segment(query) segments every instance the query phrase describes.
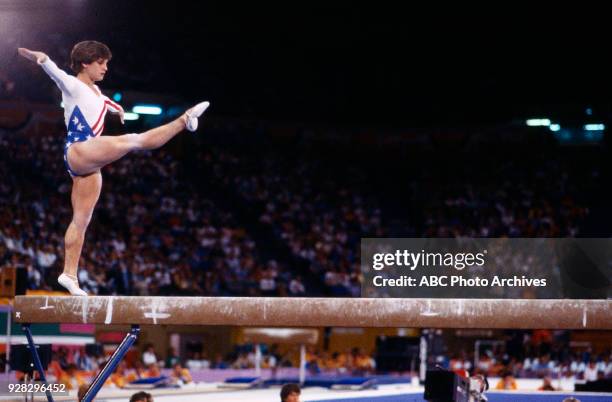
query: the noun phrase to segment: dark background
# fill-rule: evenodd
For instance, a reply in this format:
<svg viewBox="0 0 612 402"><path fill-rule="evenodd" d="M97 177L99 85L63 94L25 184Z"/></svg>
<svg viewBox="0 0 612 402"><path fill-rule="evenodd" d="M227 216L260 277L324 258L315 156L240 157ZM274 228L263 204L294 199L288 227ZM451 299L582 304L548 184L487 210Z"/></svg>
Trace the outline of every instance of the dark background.
<svg viewBox="0 0 612 402"><path fill-rule="evenodd" d="M143 2L72 1L54 2L9 0L0 3L0 13L13 16L3 29L11 29L11 24L31 27L31 36L22 34L22 45L45 45L45 35L55 32L68 32L76 39L97 39L109 43L118 64L136 55L142 60L131 60L130 73L146 77L152 69L163 72L151 80L130 83L118 82L112 70L104 85L112 87L121 83L123 88L179 94L193 100L205 97L213 101L215 112L220 114L333 123L349 127L427 127L480 125L545 114L563 123L579 121L589 106L598 117L607 118L610 112L611 68L609 54L609 28L602 10L573 7L560 16L559 10L499 5L498 10L476 5L472 8L435 4L425 8L395 4L357 4L342 2L274 5L198 2L159 3ZM146 58L136 48L145 49Z"/></svg>

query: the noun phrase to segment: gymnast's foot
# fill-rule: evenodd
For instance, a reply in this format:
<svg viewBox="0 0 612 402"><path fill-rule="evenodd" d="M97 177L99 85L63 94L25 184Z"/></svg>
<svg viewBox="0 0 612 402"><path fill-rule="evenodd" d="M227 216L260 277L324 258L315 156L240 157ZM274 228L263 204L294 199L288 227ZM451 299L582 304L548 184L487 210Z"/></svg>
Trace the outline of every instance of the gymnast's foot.
<svg viewBox="0 0 612 402"><path fill-rule="evenodd" d="M190 109L185 112L185 116L186 120L185 122L187 130L193 132L197 130L198 124L198 119L204 112L208 108L210 104L207 100L203 102L199 103Z"/></svg>
<svg viewBox="0 0 612 402"><path fill-rule="evenodd" d="M70 294L76 296L87 296L87 293L81 289L79 286L77 277L73 275L62 274L58 278L58 283L69 291Z"/></svg>

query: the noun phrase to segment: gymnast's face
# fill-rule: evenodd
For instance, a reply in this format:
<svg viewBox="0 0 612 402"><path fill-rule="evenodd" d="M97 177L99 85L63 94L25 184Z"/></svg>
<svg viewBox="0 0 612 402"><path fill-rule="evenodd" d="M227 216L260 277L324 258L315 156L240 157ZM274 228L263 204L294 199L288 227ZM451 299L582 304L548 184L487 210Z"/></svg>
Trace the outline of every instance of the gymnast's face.
<svg viewBox="0 0 612 402"><path fill-rule="evenodd" d="M94 82L102 81L108 69L108 59L99 59L89 64L83 63L83 68L82 72L83 72Z"/></svg>

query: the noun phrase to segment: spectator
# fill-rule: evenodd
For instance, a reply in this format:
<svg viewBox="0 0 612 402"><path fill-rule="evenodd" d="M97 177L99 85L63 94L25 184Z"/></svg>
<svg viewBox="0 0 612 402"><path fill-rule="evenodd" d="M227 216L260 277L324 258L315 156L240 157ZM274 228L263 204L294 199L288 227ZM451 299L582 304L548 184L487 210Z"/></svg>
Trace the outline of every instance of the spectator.
<svg viewBox="0 0 612 402"><path fill-rule="evenodd" d="M168 351L167 356L165 362L165 368L173 368L176 363L180 362L180 359L175 350L176 349L172 347L168 349Z"/></svg>
<svg viewBox="0 0 612 402"><path fill-rule="evenodd" d="M129 402L153 402L153 398L151 394L144 392L140 392L133 394L130 398Z"/></svg>
<svg viewBox="0 0 612 402"><path fill-rule="evenodd" d="M183 367L180 363L175 363L172 372L171 377L175 383L181 385L185 385L193 382L192 377L188 369Z"/></svg>
<svg viewBox="0 0 612 402"><path fill-rule="evenodd" d="M496 385L495 389L500 390L516 390L518 389L516 381L513 376L511 372L507 371L503 373L502 377L498 382Z"/></svg>
<svg viewBox="0 0 612 402"><path fill-rule="evenodd" d="M587 381L596 381L598 378L598 372L597 365L595 359L591 359L588 364L584 371L584 380Z"/></svg>
<svg viewBox="0 0 612 402"><path fill-rule="evenodd" d="M152 364L157 364L158 361L154 348L152 344L148 344L145 350L142 355L142 362L146 368Z"/></svg>
<svg viewBox="0 0 612 402"><path fill-rule="evenodd" d="M538 389L538 390L543 391L556 391L556 388L552 385L552 381L550 377L548 376L547 376L543 378L543 382L542 384Z"/></svg>
<svg viewBox="0 0 612 402"><path fill-rule="evenodd" d="M289 383L282 386L280 393L281 402L300 402L300 396L301 392L300 388L298 384Z"/></svg>

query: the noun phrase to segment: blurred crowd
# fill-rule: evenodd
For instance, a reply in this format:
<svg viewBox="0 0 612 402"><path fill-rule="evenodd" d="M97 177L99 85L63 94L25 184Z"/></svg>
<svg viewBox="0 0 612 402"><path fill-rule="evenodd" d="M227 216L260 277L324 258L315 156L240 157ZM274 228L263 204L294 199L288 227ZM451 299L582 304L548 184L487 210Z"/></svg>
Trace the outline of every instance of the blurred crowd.
<svg viewBox="0 0 612 402"><path fill-rule="evenodd" d="M80 264L79 280L85 290L95 294L174 295L359 296L361 291L360 240L366 237L428 236L433 237L475 236L480 237L563 237L580 235L581 223L589 218L591 198L600 181L597 157L569 175L568 161L561 161L561 156L539 163L526 157L521 166L514 161L497 168L484 157L473 162L469 156L462 159L463 168L453 177L435 161L423 157L420 167L400 177L386 177L384 158L362 165L345 161L338 155L316 157L312 152L289 150L278 145L267 151L265 143L250 150L187 140L172 148L133 154L103 168L104 185L87 236ZM0 133L0 173L5 178L0 185L0 267L11 266L27 269L30 289L50 289L63 265L63 234L70 219L70 181L61 162L63 135L60 121L44 135L26 135L21 131ZM551 273L555 270L548 262L524 261L514 255L496 262L511 274Z"/></svg>
<svg viewBox="0 0 612 402"><path fill-rule="evenodd" d="M165 361L157 361L153 347L151 345L146 347L145 351L141 354L130 352L127 359L121 361L103 386L113 388L123 388L132 381L147 379L157 380L167 385L182 386L193 383L190 371L180 363L177 357L170 355ZM109 356L99 352L88 351L83 347L77 349L73 348L59 347L53 354L46 373L47 380L51 382L65 385L67 390L77 390L84 386L88 386L92 380L106 364ZM23 379L23 373L16 371L15 375L18 380Z"/></svg>
<svg viewBox="0 0 612 402"><path fill-rule="evenodd" d="M596 353L590 343L570 342L570 331L532 330L534 331L509 331L505 340L499 340L477 344L475 349L456 351L451 353L447 350L440 350L429 357L429 365L438 364L446 368L456 371L465 370L473 374L481 374L487 377L499 377L508 382L504 388L516 378L568 379L578 381L595 381L607 378L612 378L612 348L599 348Z"/></svg>
<svg viewBox="0 0 612 402"><path fill-rule="evenodd" d="M439 359L449 368L453 370L460 370L464 369L474 373L485 374L490 377L503 377L508 373L517 378L542 378L546 377L557 378L573 378L577 380L592 381L612 377L612 363L610 353L605 353L594 355L590 353L573 353L559 361L559 357L552 358L550 354L528 356L519 361L515 356L511 356L507 353L496 353L489 350L479 357L475 365L471 355L455 355L449 359Z"/></svg>
<svg viewBox="0 0 612 402"><path fill-rule="evenodd" d="M212 361L207 359L198 352L189 354L186 359L181 359L174 349L170 348L165 359L161 359L153 344L147 344L141 354L132 349L119 364L104 385L111 388L122 388L134 381L147 379L162 382L166 385L185 386L195 383L191 373L197 373L203 369L231 370L252 369L257 365L254 344L237 345L233 351L224 356L217 354ZM54 352L46 373L49 381L66 385L67 390L75 390L88 383L104 366L109 355L84 348L68 348L59 346ZM370 355L365 353L362 349L356 348L330 354L309 347L306 354L306 368L310 375L335 373L335 374L364 376L375 373L375 359ZM273 373L280 368L299 367L299 363L296 359L296 353L286 352L282 354L278 352L277 344L270 347L263 345L260 364L261 369L271 369ZM23 377L23 373L17 371L15 375L18 380Z"/></svg>

